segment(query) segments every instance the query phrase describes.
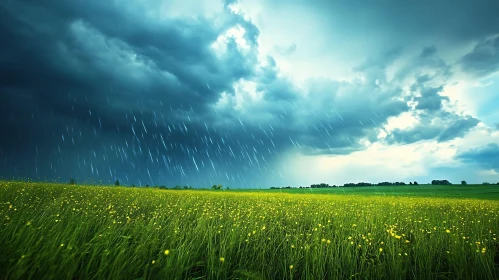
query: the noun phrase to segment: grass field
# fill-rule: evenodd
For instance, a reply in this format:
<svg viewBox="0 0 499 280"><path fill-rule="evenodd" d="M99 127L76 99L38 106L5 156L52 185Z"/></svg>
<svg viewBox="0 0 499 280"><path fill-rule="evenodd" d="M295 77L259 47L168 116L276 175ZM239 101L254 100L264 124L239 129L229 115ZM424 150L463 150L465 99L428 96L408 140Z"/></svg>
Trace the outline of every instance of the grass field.
<svg viewBox="0 0 499 280"><path fill-rule="evenodd" d="M379 195L369 195L370 189L357 194L329 195L307 193L310 189L286 190L244 192L240 191L165 190L116 187L73 186L45 183L0 182L0 279L279 279L499 279L499 201L489 200L416 196L416 192L406 192L409 196L389 196L397 193L394 188L378 189ZM486 190L479 191L471 187L458 191L483 196ZM448 190L443 189L440 196L450 196ZM335 190L313 189L318 192ZM488 191L495 193L494 185Z"/></svg>

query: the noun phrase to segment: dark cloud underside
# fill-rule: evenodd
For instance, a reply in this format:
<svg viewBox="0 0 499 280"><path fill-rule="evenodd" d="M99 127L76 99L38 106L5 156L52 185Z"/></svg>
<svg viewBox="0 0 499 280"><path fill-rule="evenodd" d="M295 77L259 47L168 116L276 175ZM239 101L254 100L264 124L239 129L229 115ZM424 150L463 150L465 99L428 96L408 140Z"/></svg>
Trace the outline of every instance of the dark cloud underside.
<svg viewBox="0 0 499 280"><path fill-rule="evenodd" d="M470 163L476 164L484 168L489 169L495 170L495 172L499 172L499 145L495 143L490 143L488 145L470 150L463 153L459 154L457 158Z"/></svg>
<svg viewBox="0 0 499 280"><path fill-rule="evenodd" d="M479 43L475 47L472 51L464 56L461 60L461 66L463 70L472 74L479 77L486 76L495 72L499 71L499 36L495 36Z"/></svg>

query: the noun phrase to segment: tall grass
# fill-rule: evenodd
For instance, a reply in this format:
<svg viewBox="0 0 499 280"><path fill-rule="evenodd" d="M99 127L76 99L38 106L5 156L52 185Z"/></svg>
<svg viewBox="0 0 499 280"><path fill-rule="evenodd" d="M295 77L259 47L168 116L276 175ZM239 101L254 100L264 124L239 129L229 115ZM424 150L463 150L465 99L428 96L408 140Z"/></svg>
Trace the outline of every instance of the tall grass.
<svg viewBox="0 0 499 280"><path fill-rule="evenodd" d="M465 199L380 197L348 195L313 195L203 191L181 191L57 185L58 184L0 182L0 279L190 279L195 278L218 279L448 279L499 279L498 265L499 251L499 201Z"/></svg>

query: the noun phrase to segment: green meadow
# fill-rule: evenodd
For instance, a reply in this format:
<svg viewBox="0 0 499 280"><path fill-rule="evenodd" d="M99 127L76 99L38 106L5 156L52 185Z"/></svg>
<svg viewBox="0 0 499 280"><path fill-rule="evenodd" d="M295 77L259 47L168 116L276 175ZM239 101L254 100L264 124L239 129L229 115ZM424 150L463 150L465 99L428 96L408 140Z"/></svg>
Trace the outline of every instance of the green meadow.
<svg viewBox="0 0 499 280"><path fill-rule="evenodd" d="M318 189L252 190L170 190L35 183L0 181L0 279L499 279L499 204L497 186L425 186Z"/></svg>

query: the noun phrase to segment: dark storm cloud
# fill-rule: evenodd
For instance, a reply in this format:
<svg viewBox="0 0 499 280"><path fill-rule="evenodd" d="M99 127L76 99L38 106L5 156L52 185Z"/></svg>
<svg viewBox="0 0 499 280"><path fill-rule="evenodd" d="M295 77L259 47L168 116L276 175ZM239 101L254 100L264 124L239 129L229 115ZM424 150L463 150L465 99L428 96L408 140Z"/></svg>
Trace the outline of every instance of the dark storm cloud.
<svg viewBox="0 0 499 280"><path fill-rule="evenodd" d="M214 176L206 176L204 182L223 176L226 180L241 173L231 173L231 166L237 166L242 157L254 157L257 149L245 143L245 137L231 138L232 134L241 135L242 128L218 132L211 121L218 117L207 105L216 101L221 91L233 92L232 84L242 78L252 76L255 60L254 50L244 56L229 37L225 56L217 57L209 47L227 29L238 24L246 28L245 39L254 49L259 32L251 23L234 14L226 12L222 23L216 26L209 20L201 17L196 20L166 19L160 21L144 17L145 13L140 6L128 8L109 1L74 1L70 2L46 1L42 4L30 1L7 1L0 5L0 33L5 43L0 46L1 128L8 133L0 142L4 159L2 175L37 177L72 176L91 178L135 177L125 181L137 183L166 179L187 182L187 174L196 175L209 166ZM253 136L262 137L256 131ZM244 170L252 171L243 164Z"/></svg>
<svg viewBox="0 0 499 280"><path fill-rule="evenodd" d="M283 145L292 145L304 153L313 155L322 154L346 154L366 148L361 142L366 139L372 142L378 142L378 130L387 122L388 118L397 116L401 113L409 110L407 103L408 99L400 99L403 90L395 86L386 87L387 81L385 74L386 69L402 54L402 50L398 48L381 54L356 67L355 71L363 76L365 80L343 81L338 81L327 78L312 78L307 80L302 89L295 88L291 82L285 79L276 77L277 67L271 58L268 67L261 69L261 74L258 78L258 89L264 93L264 100L255 107L248 106L251 114L241 114L243 118L250 122L254 120L255 116L263 116L267 113L273 112L265 121L278 128ZM229 107L225 108L228 115L241 115Z"/></svg>
<svg viewBox="0 0 499 280"><path fill-rule="evenodd" d="M463 70L472 74L475 76L482 77L486 76L499 70L499 36L494 36L496 37L489 38L477 44L471 52L467 54L461 59L460 63Z"/></svg>
<svg viewBox="0 0 499 280"><path fill-rule="evenodd" d="M445 142L456 138L463 137L473 128L479 123L479 120L468 115L466 116L460 116L453 113L442 111L436 112L422 112L418 114L419 122L416 126L408 129L396 129L387 136L387 143L400 143L407 144L414 143L419 141L436 139L439 142Z"/></svg>
<svg viewBox="0 0 499 280"><path fill-rule="evenodd" d="M418 125L413 128L408 130L396 129L387 136L387 142L391 144L396 143L408 144L413 143L424 140L428 140L436 138L442 131L443 128L434 126L432 127L428 127L424 125Z"/></svg>
<svg viewBox="0 0 499 280"><path fill-rule="evenodd" d="M383 70L383 71L391 64L403 54L403 48L399 47L394 49L393 49L381 55L374 57L368 58L368 60L359 66L355 67L354 66L354 71L359 72L365 72L370 69L376 69Z"/></svg>
<svg viewBox="0 0 499 280"><path fill-rule="evenodd" d="M41 4L29 1L2 3L0 25L2 36L8 43L0 47L9 56L2 56L1 104L5 104L1 114L2 130L10 133L1 142L3 162L2 176L21 176L65 179L70 176L110 180L117 178L128 184L168 182L206 186L211 183L226 182L241 186L249 186L273 171L269 167L287 148L300 144L292 141L299 129L285 124L296 122L297 101L298 91L289 80L278 78L276 64L272 57L268 58L268 67L256 67L256 52L259 31L252 23L235 14L226 11L219 26L202 17L195 20L165 19L161 21L145 18L140 7L129 9L109 2L91 1L75 1L71 3L52 1ZM214 108L222 92L230 96L235 95L233 84L241 79L258 81L257 89L265 94L267 105L260 108L273 122L252 123L250 119L244 119ZM210 47L225 30L238 25L244 27L246 43L250 46L249 52L243 53L232 38L228 38L225 53L218 56ZM342 140L342 147L347 146L347 140Z"/></svg>
<svg viewBox="0 0 499 280"><path fill-rule="evenodd" d="M496 170L494 171L499 172L499 145L495 143L490 143L488 145L469 150L458 155L457 158L465 162L468 162L476 164L484 168Z"/></svg>
<svg viewBox="0 0 499 280"><path fill-rule="evenodd" d="M166 100L177 105L188 98L179 93L187 93L174 88L175 80L162 78L155 63L151 58L138 55L136 62L126 56L137 55L131 44L125 43L118 38L125 35L110 31L112 37L107 37L97 28L99 23L105 26L121 26L123 31L130 28L123 24L100 22L103 11L93 6L94 2L90 1L88 7L89 12L83 7L78 7L80 2L74 1L75 6L67 7L59 7L56 2L50 9L28 3L14 2L3 7L2 27L6 29L2 32L10 44L3 46L2 53L10 53L2 63L7 69L2 69L4 79L1 84L5 87L30 88L30 94L40 102L63 114L67 113L71 100L67 98L68 92L73 92L75 103L92 103L81 106L94 109L106 103L109 97L117 107L122 101L129 106L132 100L137 101L138 91L145 95L163 93L167 91L177 91L178 95L164 95ZM102 7L116 22L120 21L120 16L110 7ZM180 40L167 32L152 34L151 38L160 37L164 38L173 37L175 43ZM139 24L129 23L137 30L136 34L143 34ZM132 66L133 62L146 64L138 69ZM86 115L87 112L79 112L76 104L76 114ZM93 15L96 19L91 18L81 19L89 16ZM72 14L80 10L82 15ZM107 107L102 113L109 112ZM155 46L153 41L150 46ZM183 49L180 45L177 49Z"/></svg>
<svg viewBox="0 0 499 280"><path fill-rule="evenodd" d="M405 101L397 99L400 94L400 90L396 88L391 90L382 90L368 83L362 85L345 83L340 86L329 103L326 97L317 100L322 104L316 109L312 109L312 116L309 117L310 132L302 137L309 137L309 141L311 148L318 148L319 152L334 154L338 153L342 154L355 148L361 149L364 147L358 142L365 137L372 142L377 142L377 130L387 123L388 118L396 116L410 109ZM328 138L332 140L324 141ZM337 150L333 148L342 148Z"/></svg>
<svg viewBox="0 0 499 280"><path fill-rule="evenodd" d="M410 88L412 95L411 101L415 103L415 112L419 122L416 126L408 129L395 129L386 139L388 143L400 143L409 144L424 140L428 140L435 139L439 142L444 142L463 136L479 123L479 120L468 115L461 116L451 112L444 111L443 106L444 102L448 102L449 98L440 94L445 86L445 81L450 75L449 66L444 63L436 54L436 48L432 47L426 47L416 59L414 64L418 65L423 68L430 67L436 71L433 75L425 74L416 76L416 81ZM405 73L398 78L405 78L410 72L403 70L399 73Z"/></svg>
<svg viewBox="0 0 499 280"><path fill-rule="evenodd" d="M445 142L456 138L463 137L473 128L479 123L479 120L470 116L461 117L452 113L442 112L437 116L430 116L426 114L420 114L420 123L414 127L409 129L395 129L387 138L388 143L400 143L409 144L424 140L437 139L438 142ZM440 121L433 122L434 118L435 119Z"/></svg>
<svg viewBox="0 0 499 280"><path fill-rule="evenodd" d="M396 75L396 80L402 80L412 76L415 78L415 82L410 86L411 96L410 100L415 103L414 110L415 115L419 121L414 127L407 129L403 129L397 128L388 135L386 139L388 143L400 143L409 144L424 140L430 140L434 139L438 142L443 142L451 140L455 138L462 137L478 124L479 120L469 115L461 116L455 113L444 110L444 103L449 102L449 98L441 94L445 87L447 79L452 75L449 64L447 64L439 57L437 48L433 46L429 46L424 48L417 57L414 58L408 66L400 70ZM431 73L421 73L418 69L432 69Z"/></svg>
<svg viewBox="0 0 499 280"><path fill-rule="evenodd" d="M451 67L439 56L437 48L434 46L428 46L423 48L419 55L411 59L411 62L401 69L395 74L395 80L401 81L408 77L416 75L416 82L413 86L413 91L421 88L430 82L434 82L436 81L439 86L444 85L445 81L450 78L452 74ZM422 72L422 69L431 69L433 73L426 73Z"/></svg>
<svg viewBox="0 0 499 280"><path fill-rule="evenodd" d="M421 60L422 59L425 59L434 57L437 53L437 48L434 46L428 46L430 47L425 47L422 51L420 55Z"/></svg>
<svg viewBox="0 0 499 280"><path fill-rule="evenodd" d="M33 84L37 81L51 85L54 78L58 79L57 87L65 90L64 85L72 87L76 84L90 95L100 98L111 95L99 93L113 88L118 99L127 98L136 99L138 91L154 100L159 96L173 106L186 105L196 106L201 110L204 103L215 100L219 91L230 90L231 83L243 77L250 75L253 61L238 52L233 41L229 45L228 56L218 60L209 49L209 45L230 25L218 28L205 19L194 21L170 20L158 21L148 20L140 16L141 10L133 12L111 2L85 1L73 1L69 3L57 1L50 1L43 6L25 2L15 2L5 5L3 10L5 14L3 26L9 42L18 46L4 46L4 53L11 53L3 65L9 65L9 76L20 77L19 73L13 70L23 71L23 82L28 79ZM245 22L233 14L228 20L232 23L244 23L250 37L256 36L250 29L251 24ZM7 79L8 83L16 82L16 79ZM20 41L32 43L20 45ZM197 98L200 102L192 102L193 98ZM176 94L164 94L172 91ZM39 84L42 88L47 85Z"/></svg>
<svg viewBox="0 0 499 280"><path fill-rule="evenodd" d="M258 79L258 89L264 93L264 100L254 107L249 106L248 110L251 114L243 114L243 118L250 122L254 121L255 116L261 116L269 112L273 113L265 121L274 125L282 136L283 145L290 145L307 154L346 154L366 148L360 141L365 138L372 142L377 142L377 130L386 123L387 119L408 110L407 100L400 100L401 89L397 87L386 89L376 85L375 80L385 80L384 71L401 52L397 50L383 54L378 58L369 61L358 67L356 71L368 77L366 81L341 82L326 78L316 78L307 80L304 86L306 95L300 90L294 87L290 81L276 76L276 66L271 63L261 71L262 75ZM235 110L226 106L226 114L242 116ZM385 57L392 57L391 61L386 61Z"/></svg>
<svg viewBox="0 0 499 280"><path fill-rule="evenodd" d="M443 90L443 86L436 88L430 88L432 87L426 88L427 87L420 88L420 92L421 96L416 97L413 99L417 102L416 109L422 110L435 111L442 109L442 101L449 101L449 97L442 96L438 93ZM418 87L417 86L412 88L414 89Z"/></svg>
<svg viewBox="0 0 499 280"><path fill-rule="evenodd" d="M451 122L445 129L442 133L439 134L438 138L438 142L444 142L455 138L462 137L471 129L475 127L479 122L479 120L470 116L466 116L465 118L460 118Z"/></svg>
<svg viewBox="0 0 499 280"><path fill-rule="evenodd" d="M366 79L343 82L326 79L310 79L304 88L296 86L291 80L280 75L278 63L269 55L264 66L257 60L259 31L252 22L230 11L227 6L236 1L225 1L225 10L214 20L200 16L194 19L149 17L145 7L138 4L119 5L117 1L3 1L0 5L0 48L0 129L9 136L0 138L0 176L21 176L68 179L71 175L82 179L109 180L119 179L126 184L191 184L200 187L221 183L242 187L264 184L266 178L275 175L272 167L288 149L295 148L307 154L347 154L364 148L361 140L378 141L377 132L389 119L409 110L407 103L412 97L401 98L402 88L387 85L386 70L403 52L403 48L395 48L367 61L354 70ZM448 74L448 66L439 59L434 46L422 50L412 66L437 68L435 76L420 77L413 91L422 95L413 99L425 118L419 139L449 140L464 134L476 120L447 114L444 124L430 125L431 119L440 114L444 98L439 94L442 88L426 84ZM228 37L221 53L211 47L229 28L243 27L247 48L241 49L234 38ZM233 86L244 82L253 82L260 99L253 97L244 86ZM406 131L397 131L392 137L394 142L415 141L407 138ZM403 77L414 75L410 69L404 69Z"/></svg>

